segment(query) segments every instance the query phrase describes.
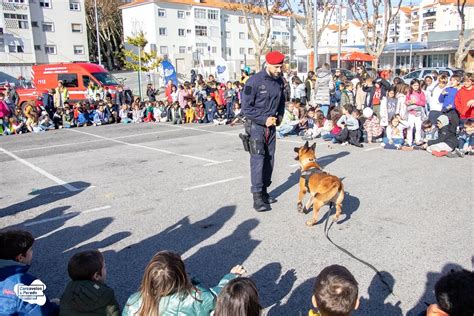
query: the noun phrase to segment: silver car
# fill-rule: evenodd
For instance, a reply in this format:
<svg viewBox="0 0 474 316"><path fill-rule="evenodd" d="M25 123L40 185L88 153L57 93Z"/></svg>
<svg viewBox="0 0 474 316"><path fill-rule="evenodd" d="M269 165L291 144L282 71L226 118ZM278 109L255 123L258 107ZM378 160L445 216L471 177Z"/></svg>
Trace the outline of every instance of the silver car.
<svg viewBox="0 0 474 316"><path fill-rule="evenodd" d="M444 74L445 74L449 77L450 77L454 74L458 74L462 76L463 75L463 71L458 69L450 68L422 68L411 72L406 75L402 77L403 81L407 84L411 84L410 83L413 79L417 79L421 81L427 76L431 75L432 71L437 71L439 75Z"/></svg>

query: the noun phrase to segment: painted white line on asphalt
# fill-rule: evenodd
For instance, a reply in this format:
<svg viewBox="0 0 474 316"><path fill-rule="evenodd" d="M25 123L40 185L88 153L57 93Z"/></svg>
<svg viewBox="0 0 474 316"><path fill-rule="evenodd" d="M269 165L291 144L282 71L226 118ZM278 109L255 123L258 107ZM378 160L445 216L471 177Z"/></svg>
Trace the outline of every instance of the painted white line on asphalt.
<svg viewBox="0 0 474 316"><path fill-rule="evenodd" d="M365 152L372 151L376 150L383 149L381 146L377 146L379 147L376 147L364 149Z"/></svg>
<svg viewBox="0 0 474 316"><path fill-rule="evenodd" d="M90 187L81 188L77 188L77 190L84 191L91 189L96 188L96 186L88 186ZM53 193L54 195L65 194L68 192L66 191L61 191L59 192L55 192Z"/></svg>
<svg viewBox="0 0 474 316"><path fill-rule="evenodd" d="M210 163L218 163L219 161L209 159L195 156L191 155L181 154L157 148L147 146L138 144L135 144L129 143L115 139L102 136L86 132L72 129L71 129L67 131L88 135L94 137L103 139L107 140L121 144L139 148L146 149L166 154L188 158L203 161Z"/></svg>
<svg viewBox="0 0 474 316"><path fill-rule="evenodd" d="M204 132L214 134L219 134L232 136L236 136L238 135L234 133L224 132L213 131L202 128L193 127L189 127L174 125L168 125L171 127L177 128L179 129L192 130ZM208 125L204 126L202 127L208 127L206 126Z"/></svg>
<svg viewBox="0 0 474 316"><path fill-rule="evenodd" d="M40 168L25 160L6 150L0 147L0 151L11 157L21 163L29 167L35 171L39 173L53 181L62 186L68 190L72 192L74 191L78 191L80 189L78 189L64 181L55 176Z"/></svg>
<svg viewBox="0 0 474 316"><path fill-rule="evenodd" d="M74 212L66 213L62 215L41 220L30 222L23 225L25 226L31 226L57 220L73 217L77 216L77 215L89 213L103 210L110 209L111 208L110 204L105 206L99 207L80 212Z"/></svg>
<svg viewBox="0 0 474 316"><path fill-rule="evenodd" d="M117 137L113 137L112 139L119 139L130 138L140 136L145 136L149 135L165 133L170 132L176 131L172 129L168 129L170 130L165 130L153 132L146 133L134 134Z"/></svg>
<svg viewBox="0 0 474 316"><path fill-rule="evenodd" d="M95 140L92 140L80 142L69 143L65 144L61 144L45 146L29 148L11 151L14 153L24 152L28 151L41 150L55 148L61 147L74 146L83 144L99 142L103 141L105 140L99 139Z"/></svg>
<svg viewBox="0 0 474 316"><path fill-rule="evenodd" d="M204 166L212 166L225 163L231 162L234 160L225 160L223 161L222 161L214 163L205 164Z"/></svg>
<svg viewBox="0 0 474 316"><path fill-rule="evenodd" d="M222 180L209 183L199 185L191 187L185 188L184 187L183 191L187 191L201 188L206 187L212 186L218 184L224 183L240 179L244 178L242 177L244 176L239 176L237 177L231 178Z"/></svg>

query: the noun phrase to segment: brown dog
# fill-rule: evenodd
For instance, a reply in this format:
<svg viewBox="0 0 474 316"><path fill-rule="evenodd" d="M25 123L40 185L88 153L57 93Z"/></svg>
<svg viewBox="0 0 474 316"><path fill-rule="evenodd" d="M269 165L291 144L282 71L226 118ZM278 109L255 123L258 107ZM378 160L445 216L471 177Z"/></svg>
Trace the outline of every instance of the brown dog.
<svg viewBox="0 0 474 316"><path fill-rule="evenodd" d="M301 175L299 185L299 190L297 208L298 212L306 213L313 204L313 219L306 221L306 225L311 226L315 225L317 221L319 211L322 206L330 202L335 203L336 207L336 212L333 221L337 221L342 211L342 203L344 199L344 189L341 180L337 177L324 172L320 166L316 162L316 157L315 152L316 142L311 146L306 142L304 146L294 148L294 151L299 155L294 159L300 161ZM308 192L311 196L303 209L302 202L304 195Z"/></svg>

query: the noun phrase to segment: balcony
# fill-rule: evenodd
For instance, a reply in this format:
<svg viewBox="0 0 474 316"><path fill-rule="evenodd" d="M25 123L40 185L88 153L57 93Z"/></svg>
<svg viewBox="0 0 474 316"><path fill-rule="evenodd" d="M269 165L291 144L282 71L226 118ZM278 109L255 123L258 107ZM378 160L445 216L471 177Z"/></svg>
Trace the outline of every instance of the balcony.
<svg viewBox="0 0 474 316"><path fill-rule="evenodd" d="M434 12L427 12L423 14L423 18L426 19L432 18L436 18L436 11L432 11Z"/></svg>
<svg viewBox="0 0 474 316"><path fill-rule="evenodd" d="M430 31L435 29L434 26L430 25L432 26L429 25L425 25L422 27L422 31Z"/></svg>
<svg viewBox="0 0 474 316"><path fill-rule="evenodd" d="M21 11L27 11L28 9L28 4L22 3L12 3L8 2L5 0L0 0L1 2L2 7L3 11L10 11L14 12Z"/></svg>
<svg viewBox="0 0 474 316"><path fill-rule="evenodd" d="M411 16L411 20L414 21L418 21L419 19L419 15L417 14L415 14Z"/></svg>

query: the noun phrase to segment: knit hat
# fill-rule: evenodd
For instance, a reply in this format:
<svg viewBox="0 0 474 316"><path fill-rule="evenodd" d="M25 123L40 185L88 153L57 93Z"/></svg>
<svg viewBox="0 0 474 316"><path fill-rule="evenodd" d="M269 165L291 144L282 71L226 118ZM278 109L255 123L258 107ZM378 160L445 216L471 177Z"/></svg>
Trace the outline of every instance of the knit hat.
<svg viewBox="0 0 474 316"><path fill-rule="evenodd" d="M366 118L370 118L373 114L373 110L369 107L367 107L363 109L363 116Z"/></svg>
<svg viewBox="0 0 474 316"><path fill-rule="evenodd" d="M278 65L283 64L285 57L281 52L277 51L272 51L267 54L265 58L267 63L271 65Z"/></svg>
<svg viewBox="0 0 474 316"><path fill-rule="evenodd" d="M442 127L447 126L449 123L449 119L446 115L442 115L438 117L437 121L439 121L441 123Z"/></svg>

